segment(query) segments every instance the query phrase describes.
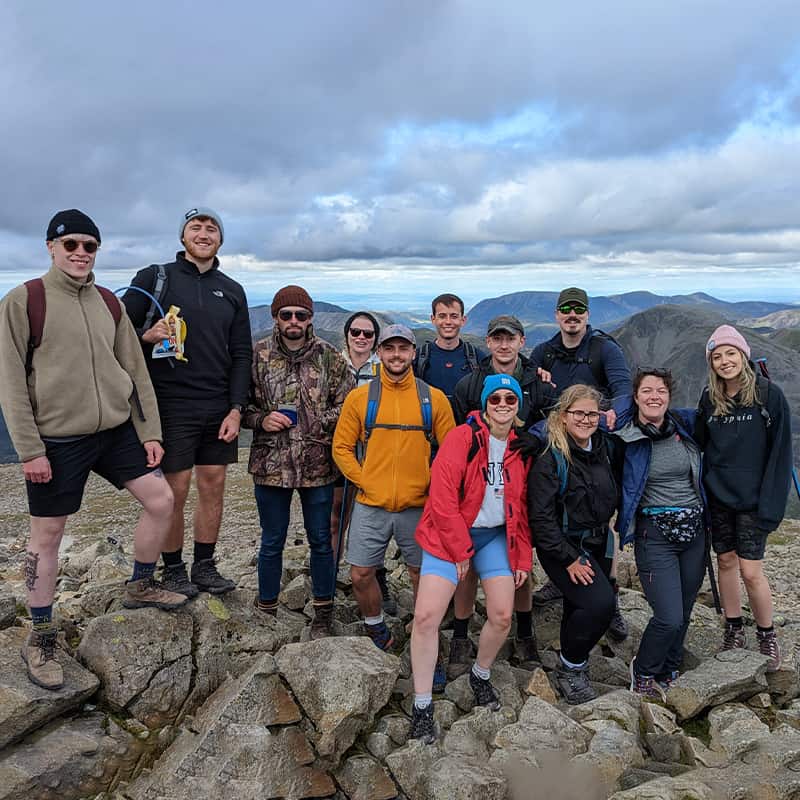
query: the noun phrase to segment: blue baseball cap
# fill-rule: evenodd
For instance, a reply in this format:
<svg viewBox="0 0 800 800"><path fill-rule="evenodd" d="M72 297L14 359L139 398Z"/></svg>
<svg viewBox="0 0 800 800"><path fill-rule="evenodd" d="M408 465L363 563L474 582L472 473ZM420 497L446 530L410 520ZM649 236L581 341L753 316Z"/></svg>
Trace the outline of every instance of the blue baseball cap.
<svg viewBox="0 0 800 800"><path fill-rule="evenodd" d="M489 375L485 378L481 395L481 409L485 410L488 397L499 389L505 389L512 392L516 395L520 408L523 402L521 387L518 382L514 377L503 374Z"/></svg>

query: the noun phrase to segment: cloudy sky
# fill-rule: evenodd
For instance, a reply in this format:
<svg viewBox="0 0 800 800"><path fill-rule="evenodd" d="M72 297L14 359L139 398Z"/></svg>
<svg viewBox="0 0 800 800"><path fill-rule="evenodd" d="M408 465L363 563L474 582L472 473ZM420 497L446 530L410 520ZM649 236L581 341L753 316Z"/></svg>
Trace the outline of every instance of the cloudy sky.
<svg viewBox="0 0 800 800"><path fill-rule="evenodd" d="M644 288L664 294L703 290L725 299L760 298L800 302L800 7L798 0L705 0L546 3L457 0L269 3L169 2L108 3L86 0L66 6L22 0L0 3L2 111L0 161L0 293L45 269L44 229L54 210L77 206L95 218L103 234L98 279L112 287L123 286L138 266L173 257L181 213L196 204L217 208L226 225L223 267L244 284L253 303L266 300L285 282L302 283L318 299L383 309L415 307L440 291L455 291L471 302L521 289L553 290L575 282L600 295Z"/></svg>

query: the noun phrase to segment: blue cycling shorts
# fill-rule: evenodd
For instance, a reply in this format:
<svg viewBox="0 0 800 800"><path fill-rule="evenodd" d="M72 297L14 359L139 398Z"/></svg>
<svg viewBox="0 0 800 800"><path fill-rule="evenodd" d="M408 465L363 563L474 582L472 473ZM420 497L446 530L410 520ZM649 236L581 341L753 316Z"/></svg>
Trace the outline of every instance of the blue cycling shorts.
<svg viewBox="0 0 800 800"><path fill-rule="evenodd" d="M513 577L508 557L506 530L504 525L492 528L471 528L470 533L475 551L471 561L473 568L481 579L504 576ZM423 555L421 569L421 575L434 574L446 579L455 585L458 583L455 563L441 559L423 550Z"/></svg>

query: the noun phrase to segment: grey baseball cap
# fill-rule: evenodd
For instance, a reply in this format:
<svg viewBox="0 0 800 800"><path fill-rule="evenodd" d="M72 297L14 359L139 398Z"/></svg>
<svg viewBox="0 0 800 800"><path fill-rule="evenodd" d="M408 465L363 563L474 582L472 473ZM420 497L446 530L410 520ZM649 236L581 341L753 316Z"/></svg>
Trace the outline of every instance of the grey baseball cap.
<svg viewBox="0 0 800 800"><path fill-rule="evenodd" d="M416 346L416 339L411 329L404 325L400 324L392 324L382 329L377 345L381 345L388 340L396 338L401 338Z"/></svg>
<svg viewBox="0 0 800 800"><path fill-rule="evenodd" d="M501 315L492 319L489 323L487 330L487 336L490 336L497 332L503 331L512 334L519 334L521 337L525 335L524 327L517 317L510 315Z"/></svg>

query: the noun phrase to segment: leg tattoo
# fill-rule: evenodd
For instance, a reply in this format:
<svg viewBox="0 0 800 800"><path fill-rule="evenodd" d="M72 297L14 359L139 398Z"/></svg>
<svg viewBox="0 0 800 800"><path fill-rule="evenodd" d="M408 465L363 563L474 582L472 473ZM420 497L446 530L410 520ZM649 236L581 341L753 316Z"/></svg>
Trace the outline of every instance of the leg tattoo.
<svg viewBox="0 0 800 800"><path fill-rule="evenodd" d="M28 551L26 554L23 570L24 577L27 590L30 592L34 591L38 575L39 554Z"/></svg>

